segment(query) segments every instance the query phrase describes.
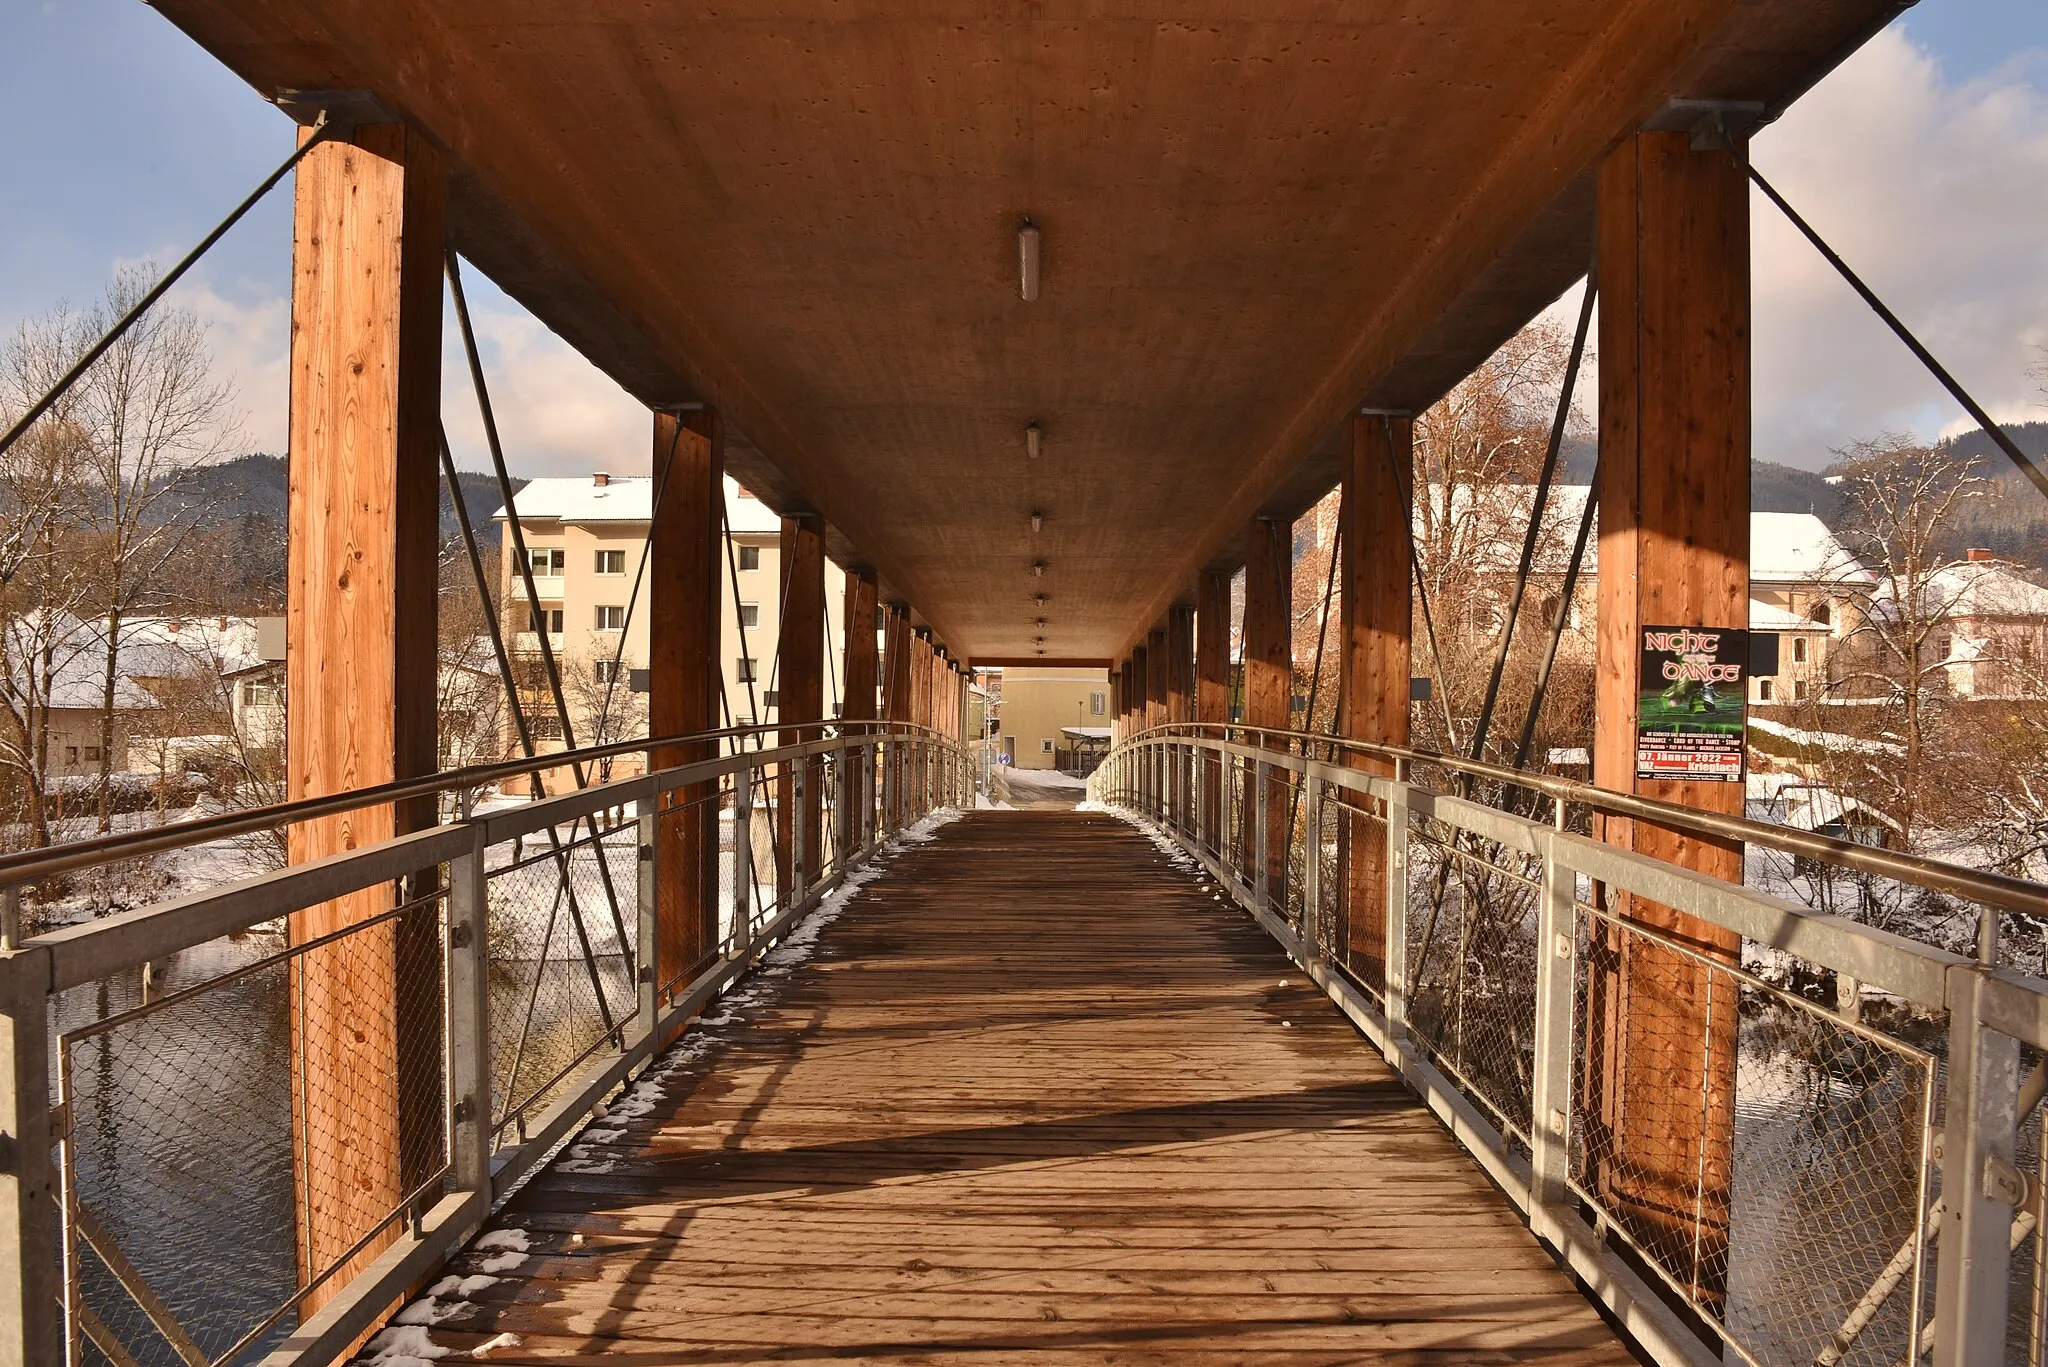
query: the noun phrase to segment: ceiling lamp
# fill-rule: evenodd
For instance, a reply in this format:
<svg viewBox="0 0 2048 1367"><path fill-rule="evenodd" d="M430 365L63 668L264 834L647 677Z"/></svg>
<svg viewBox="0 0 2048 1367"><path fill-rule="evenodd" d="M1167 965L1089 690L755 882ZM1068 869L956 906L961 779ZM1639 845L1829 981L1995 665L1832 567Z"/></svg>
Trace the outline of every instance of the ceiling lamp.
<svg viewBox="0 0 2048 1367"><path fill-rule="evenodd" d="M1034 601L1036 606L1043 608L1047 605L1048 599L1047 595L1041 593L1036 595Z"/></svg>
<svg viewBox="0 0 2048 1367"><path fill-rule="evenodd" d="M1045 561L1041 560L1033 561L1032 568L1032 573L1035 578L1042 578L1047 568Z"/></svg>
<svg viewBox="0 0 2048 1367"><path fill-rule="evenodd" d="M1034 534L1039 533L1042 529L1044 516L1042 512L1034 510L1030 515L1030 521L1031 529Z"/></svg>
<svg viewBox="0 0 2048 1367"><path fill-rule="evenodd" d="M1035 462L1039 458L1041 446L1041 429L1035 421L1027 425L1025 433L1027 459Z"/></svg>
<svg viewBox="0 0 2048 1367"><path fill-rule="evenodd" d="M1020 297L1026 302L1035 302L1039 297L1040 265L1040 229L1027 217L1021 221L1018 231Z"/></svg>

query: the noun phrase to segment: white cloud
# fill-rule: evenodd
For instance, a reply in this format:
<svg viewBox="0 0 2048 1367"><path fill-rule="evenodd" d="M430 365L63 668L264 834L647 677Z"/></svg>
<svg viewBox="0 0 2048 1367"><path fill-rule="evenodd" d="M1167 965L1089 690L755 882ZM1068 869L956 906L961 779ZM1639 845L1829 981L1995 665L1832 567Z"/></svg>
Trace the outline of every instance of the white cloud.
<svg viewBox="0 0 2048 1367"><path fill-rule="evenodd" d="M243 450L283 454L287 446L290 316L287 300L275 295L241 303L222 295L212 284L189 277L170 296L175 303L192 310L206 328L216 376L232 381L235 405L241 415L238 446Z"/></svg>
<svg viewBox="0 0 2048 1367"><path fill-rule="evenodd" d="M470 272L464 280L497 424L510 472L516 476L563 475L603 470L615 473L645 473L649 467L652 437L649 411L531 315ZM452 307L446 318L442 413L459 466L466 469L489 469L489 454Z"/></svg>
<svg viewBox="0 0 2048 1367"><path fill-rule="evenodd" d="M2038 384L2026 374L2048 333L2048 97L2028 83L2025 56L1979 78L1950 84L1935 61L1895 26L1873 39L1754 141L1754 163L1997 420L2018 422L2048 418ZM1756 453L1759 458L1809 466L1827 463L1830 449L1892 428L1931 437L1975 426L1774 206L1757 193L1752 197Z"/></svg>

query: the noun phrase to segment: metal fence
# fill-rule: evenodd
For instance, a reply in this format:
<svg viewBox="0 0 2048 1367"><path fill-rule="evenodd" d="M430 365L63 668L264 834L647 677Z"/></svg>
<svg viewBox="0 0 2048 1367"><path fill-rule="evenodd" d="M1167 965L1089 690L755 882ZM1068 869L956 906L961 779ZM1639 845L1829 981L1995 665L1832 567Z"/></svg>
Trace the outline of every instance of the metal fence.
<svg viewBox="0 0 2048 1367"><path fill-rule="evenodd" d="M689 1020L894 831L936 808L972 801L967 752L927 731L877 726L774 749L749 750L533 801L475 809L449 824L182 899L32 937L0 953L0 1055L9 1061L0 1107L8 1182L0 1183L0 1360L81 1365L332 1362Z"/></svg>
<svg viewBox="0 0 2048 1367"><path fill-rule="evenodd" d="M1418 752L1252 729L1189 726L1144 733L1117 748L1094 781L1092 796L1168 833L1269 929L1363 1030L1526 1215L1533 1230L1660 1363L2040 1364L2048 1283L2035 1252L2044 1177L2038 1109L2048 1037L2048 982L2015 969L1996 944L2001 915L2048 923L2048 889L2009 878ZM1592 835L1608 819L1626 819L1720 843L1742 841L1813 869L1981 910L1982 938L1969 954L1664 863Z"/></svg>

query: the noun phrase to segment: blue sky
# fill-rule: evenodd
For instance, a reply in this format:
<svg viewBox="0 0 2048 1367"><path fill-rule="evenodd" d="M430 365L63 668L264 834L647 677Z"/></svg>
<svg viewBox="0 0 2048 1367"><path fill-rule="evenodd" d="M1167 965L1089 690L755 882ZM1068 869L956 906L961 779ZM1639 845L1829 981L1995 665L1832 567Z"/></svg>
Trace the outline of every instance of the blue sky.
<svg viewBox="0 0 2048 1367"><path fill-rule="evenodd" d="M2026 363L2048 336L2048 4L2041 0L1924 0L1758 139L1756 160L2003 420L2048 417ZM0 0L0 186L0 332L65 300L90 300L119 260L173 260L291 148L291 125L141 0ZM1957 427L1955 411L1806 249L1760 209L1756 220L1757 454L1818 465L1830 446L1893 427L1928 434ZM502 295L478 283L479 326L503 389L525 394L504 417L516 460L530 473L644 464L644 416ZM236 378L254 445L281 443L290 195L281 188L221 245L177 296L208 320L221 365ZM472 465L479 451L459 369L450 369L450 431Z"/></svg>

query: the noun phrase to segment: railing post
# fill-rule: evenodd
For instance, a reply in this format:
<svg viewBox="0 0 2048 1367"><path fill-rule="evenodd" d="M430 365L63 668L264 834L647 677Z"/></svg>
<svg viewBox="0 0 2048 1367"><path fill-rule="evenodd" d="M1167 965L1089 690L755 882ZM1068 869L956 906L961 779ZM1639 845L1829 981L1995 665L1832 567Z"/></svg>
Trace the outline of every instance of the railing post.
<svg viewBox="0 0 2048 1367"><path fill-rule="evenodd" d="M56 1186L53 1171L47 1021L50 968L47 949L27 948L0 954L0 1073L0 1367L40 1367L63 1360L59 1330L61 1308L57 1246Z"/></svg>
<svg viewBox="0 0 2048 1367"><path fill-rule="evenodd" d="M1268 823L1268 791L1270 782L1265 761L1255 758L1250 771L1250 779L1254 786L1254 817L1256 824L1254 842L1255 858L1254 873L1255 906L1262 910L1269 909L1270 895L1270 833Z"/></svg>
<svg viewBox="0 0 2048 1367"><path fill-rule="evenodd" d="M492 1071L489 1022L489 909L486 835L482 823L470 823L471 845L449 863L448 918L448 1057L451 1115L450 1162L456 1188L482 1194L487 1209L492 1189L491 1172ZM654 964L644 955L638 960L644 981L651 983Z"/></svg>
<svg viewBox="0 0 2048 1367"><path fill-rule="evenodd" d="M808 890L810 882L808 867L811 855L806 839L807 783L809 767L808 757L799 757L792 765L791 799L792 810L789 822L791 853L790 859L791 885L786 904L792 906L800 904Z"/></svg>
<svg viewBox="0 0 2048 1367"><path fill-rule="evenodd" d="M2004 1361L2012 1223L2026 1184L2015 1166L2019 1064L2019 1042L1983 1025L1981 1000L1989 971L1983 964L1950 969L1948 1083L1945 1127L1941 1143L1943 1215L1937 1244L1934 1367L1994 1367Z"/></svg>
<svg viewBox="0 0 2048 1367"><path fill-rule="evenodd" d="M1304 849L1303 904L1301 934L1305 951L1311 960L1319 961L1323 959L1321 851L1322 819L1322 792L1312 762L1305 766L1300 780L1304 788Z"/></svg>
<svg viewBox="0 0 2048 1367"><path fill-rule="evenodd" d="M744 956L751 950L753 938L753 914L752 767L744 764L734 772L734 806L731 911L733 922L732 942L736 956Z"/></svg>
<svg viewBox="0 0 2048 1367"><path fill-rule="evenodd" d="M1567 1200L1569 1122L1572 1078L1572 1040L1576 953L1576 872L1560 858L1556 835L1543 839L1542 888L1538 920L1532 1078L1530 1222L1538 1234L1556 1231L1552 1211Z"/></svg>
<svg viewBox="0 0 2048 1367"><path fill-rule="evenodd" d="M1389 1035L1398 1037L1404 1033L1407 1015L1406 962L1408 879L1408 834L1410 807L1408 798L1409 762L1397 759L1390 787L1386 814L1385 963L1383 999Z"/></svg>

